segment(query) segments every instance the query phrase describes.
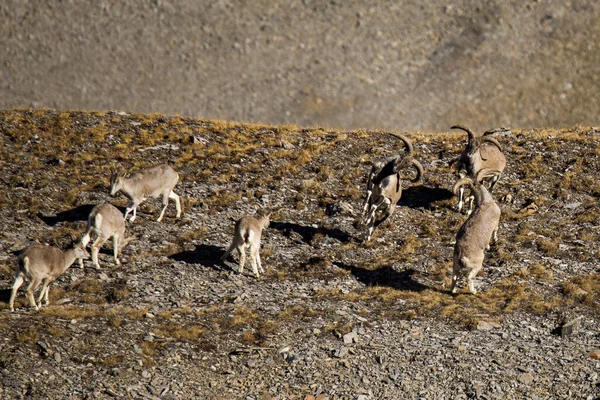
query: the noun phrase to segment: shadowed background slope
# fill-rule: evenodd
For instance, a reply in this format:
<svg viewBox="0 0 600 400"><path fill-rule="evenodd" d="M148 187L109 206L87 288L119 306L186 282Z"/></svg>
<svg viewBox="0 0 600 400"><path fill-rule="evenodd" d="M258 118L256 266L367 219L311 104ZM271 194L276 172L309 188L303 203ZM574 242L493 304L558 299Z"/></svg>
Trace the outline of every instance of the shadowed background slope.
<svg viewBox="0 0 600 400"><path fill-rule="evenodd" d="M356 128L360 127L414 130L444 130L457 121L478 129L502 125L522 127L593 125L598 123L600 76L600 54L596 48L600 30L600 6L594 1L503 2L458 0L450 6L437 0L370 3L355 1L304 1L300 2L223 0L217 1L100 1L83 4L71 1L53 3L9 0L0 6L3 58L0 67L0 107L50 107L62 109L108 109L190 115L231 120Z"/></svg>

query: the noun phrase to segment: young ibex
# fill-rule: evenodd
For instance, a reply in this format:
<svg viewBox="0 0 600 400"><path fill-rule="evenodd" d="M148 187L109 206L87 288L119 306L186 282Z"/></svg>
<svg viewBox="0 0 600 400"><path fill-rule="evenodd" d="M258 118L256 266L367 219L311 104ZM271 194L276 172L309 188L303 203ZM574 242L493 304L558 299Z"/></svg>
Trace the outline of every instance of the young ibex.
<svg viewBox="0 0 600 400"><path fill-rule="evenodd" d="M501 212L500 208L495 202L489 192L480 181L484 176L497 171L485 169L479 171L475 180L469 177L461 178L453 187L454 194L458 195L460 189L465 185L469 185L475 198L475 209L458 231L454 250L452 284L451 292L456 294L459 274L467 274L466 278L469 290L472 294L476 293L473 280L482 268L484 257L484 252L489 246L491 239L497 242L497 234Z"/></svg>
<svg viewBox="0 0 600 400"><path fill-rule="evenodd" d="M31 306L39 309L43 298L47 306L49 304L48 293L49 284L62 274L74 263L76 259L88 259L89 255L85 249L79 244L64 252L57 248L49 246L34 244L23 251L19 257L16 269L16 276L12 288L9 304L12 313L14 310L14 299L19 288L23 283L25 278L30 279L31 283L27 287L27 295ZM41 282L43 285L36 304L33 292Z"/></svg>
<svg viewBox="0 0 600 400"><path fill-rule="evenodd" d="M258 279L260 273L264 273L261 263L259 252L262 232L269 224L271 212L258 216L258 218L250 216L243 217L236 222L233 239L230 246L220 259L222 263L231 254L234 249L238 251L240 257L239 266L239 273L242 273L246 260L245 248L248 247L250 254L250 260L253 271Z"/></svg>
<svg viewBox="0 0 600 400"><path fill-rule="evenodd" d="M133 173L128 176L120 174L113 174L111 178L110 194L113 196L121 190L133 203L126 209L125 218L126 220L129 213L133 211L130 221L134 221L136 217L136 210L139 205L148 198L155 198L162 195L162 201L163 207L157 222L161 221L168 205L169 199L174 199L177 211L177 219L181 214L180 197L172 191L179 179L179 175L173 168L166 164L163 164Z"/></svg>
<svg viewBox="0 0 600 400"><path fill-rule="evenodd" d="M466 177L476 177L481 169L488 169L490 172L486 175L481 177L481 182L485 179L491 180L489 192L492 192L506 166L506 158L502 151L500 143L494 138L487 135L498 131L494 130L485 132L482 136L476 137L474 133L466 127L455 125L450 129L460 129L468 133L468 142L458 161L457 172L459 179ZM464 188L460 188L459 201L457 208L460 213L464 204ZM473 198L471 197L470 206L472 210L473 202Z"/></svg>
<svg viewBox="0 0 600 400"><path fill-rule="evenodd" d="M119 266L118 254L120 242L125 239L125 220L122 213L114 206L108 203L103 203L94 207L89 215L87 228L81 241L83 247L85 248L89 242L92 235L97 239L92 243L91 250L93 263L97 269L99 269L98 254L101 247L108 239L112 237L113 245L113 255L115 263ZM80 259L80 265L83 269L83 260Z"/></svg>
<svg viewBox="0 0 600 400"><path fill-rule="evenodd" d="M417 173L415 178L411 180L414 183L420 181L423 175L423 167L418 161L412 158L413 147L408 138L402 135L394 135L403 141L407 149L407 154L403 156L398 155L387 159L383 162L375 162L372 167L368 178L367 195L363 207L363 218L362 225L369 226L366 241L370 241L375 229L392 215L402 194L402 179L399 172L410 167L414 167ZM383 215L376 219L376 214L379 210Z"/></svg>

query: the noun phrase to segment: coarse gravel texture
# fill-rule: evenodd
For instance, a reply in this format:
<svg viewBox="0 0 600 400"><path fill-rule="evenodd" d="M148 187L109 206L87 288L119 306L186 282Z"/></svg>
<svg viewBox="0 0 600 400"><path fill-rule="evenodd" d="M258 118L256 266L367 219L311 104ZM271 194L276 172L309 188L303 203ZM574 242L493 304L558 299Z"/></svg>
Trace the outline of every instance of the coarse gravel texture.
<svg viewBox="0 0 600 400"><path fill-rule="evenodd" d="M600 394L600 347L598 255L599 131L593 128L514 130L496 136L507 154L508 166L493 194L501 206L500 241L487 252L483 271L476 277L477 295L448 293L454 237L465 216L455 212L456 200L449 190L456 179L452 164L467 141L463 132L405 133L415 145L415 156L425 167L424 183L406 189L394 215L376 231L371 243L363 243L365 230L354 227L361 209L370 162L398 153L399 141L383 132L347 131L287 126L243 125L176 116L104 112L5 110L0 113L0 398L271 399L436 399L597 398ZM122 251L121 265L113 264L109 243L100 254L100 271L87 260L84 271L75 264L50 287L51 306L30 310L21 289L14 314L7 307L17 251L35 241L64 248L82 236L90 208L105 200L125 209L126 197L107 195L111 170L119 167L129 171L167 161L181 174L175 190L182 198L184 213L179 220L171 203L162 223L156 222L161 201L149 200L139 207L137 221L127 224L127 236L136 236ZM267 272L257 280L248 267L240 276L235 256L220 264L219 258L229 244L235 220L262 208L276 209L263 236L261 256ZM562 326L574 320L572 331Z"/></svg>

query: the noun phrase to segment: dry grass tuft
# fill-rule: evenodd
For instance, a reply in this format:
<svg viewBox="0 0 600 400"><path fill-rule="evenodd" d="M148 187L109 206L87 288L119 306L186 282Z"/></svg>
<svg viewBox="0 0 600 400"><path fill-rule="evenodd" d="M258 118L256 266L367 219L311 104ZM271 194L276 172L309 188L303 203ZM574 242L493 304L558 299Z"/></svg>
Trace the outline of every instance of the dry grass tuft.
<svg viewBox="0 0 600 400"><path fill-rule="evenodd" d="M38 330L36 327L30 327L25 330L16 334L16 338L19 343L36 344L39 339L40 338Z"/></svg>
<svg viewBox="0 0 600 400"><path fill-rule="evenodd" d="M158 337L165 338L170 338L178 340L182 340L193 341L198 340L205 330L199 325L184 325L173 323L167 324L160 324L154 326L153 331Z"/></svg>
<svg viewBox="0 0 600 400"><path fill-rule="evenodd" d="M247 330L243 332L241 339L242 343L243 343L247 345L254 345L258 340L257 338L251 330Z"/></svg>
<svg viewBox="0 0 600 400"><path fill-rule="evenodd" d="M238 306L234 311L232 315L229 320L229 326L233 327L237 327L241 325L248 325L254 322L258 319L258 313L255 311L245 306Z"/></svg>

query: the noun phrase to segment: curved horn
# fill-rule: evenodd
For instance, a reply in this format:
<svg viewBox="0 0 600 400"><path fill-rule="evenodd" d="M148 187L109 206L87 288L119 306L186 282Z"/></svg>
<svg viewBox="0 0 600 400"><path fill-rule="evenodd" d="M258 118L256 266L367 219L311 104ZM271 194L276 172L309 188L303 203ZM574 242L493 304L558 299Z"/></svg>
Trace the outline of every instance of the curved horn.
<svg viewBox="0 0 600 400"><path fill-rule="evenodd" d="M502 147L498 141L494 138L493 137L485 136L480 139L480 143L482 144L486 142L490 143L496 146L501 152L503 151Z"/></svg>
<svg viewBox="0 0 600 400"><path fill-rule="evenodd" d="M402 141L405 145L407 153L409 156L412 155L413 151L413 146L410 140L405 135L393 133L389 133L393 136L394 136Z"/></svg>
<svg viewBox="0 0 600 400"><path fill-rule="evenodd" d="M485 177L492 175L500 175L501 173L500 171L490 168L483 168L477 172L475 178L476 182L481 183Z"/></svg>
<svg viewBox="0 0 600 400"><path fill-rule="evenodd" d="M468 128L464 127L460 125L455 125L450 128L452 129L459 129L464 131L468 134L468 138L470 144L471 143L475 136L473 132Z"/></svg>
<svg viewBox="0 0 600 400"><path fill-rule="evenodd" d="M458 195L459 188L464 185L470 185L468 186L474 187L474 183L473 179L469 177L465 177L458 180L454 185L452 190L455 195Z"/></svg>
<svg viewBox="0 0 600 400"><path fill-rule="evenodd" d="M423 177L424 173L423 167L420 162L412 158L411 162L411 166L413 166L417 172L417 173L416 177L410 181L414 183L421 181L422 177Z"/></svg>

